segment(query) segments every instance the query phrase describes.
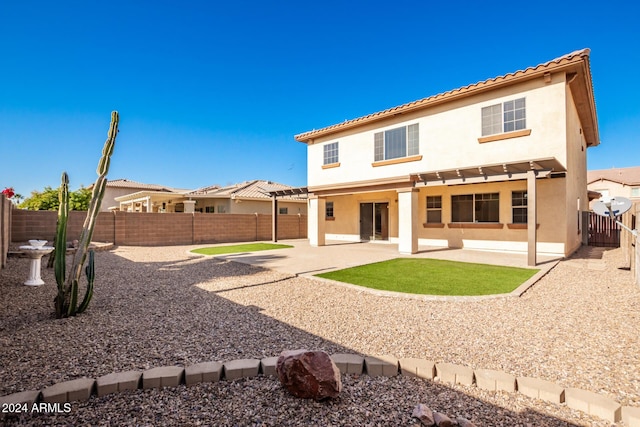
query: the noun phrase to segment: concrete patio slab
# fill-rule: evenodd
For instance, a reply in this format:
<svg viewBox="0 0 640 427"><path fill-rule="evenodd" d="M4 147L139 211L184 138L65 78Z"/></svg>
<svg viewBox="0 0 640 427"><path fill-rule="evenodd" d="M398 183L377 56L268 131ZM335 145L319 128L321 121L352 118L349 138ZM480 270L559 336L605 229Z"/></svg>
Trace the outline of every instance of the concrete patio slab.
<svg viewBox="0 0 640 427"><path fill-rule="evenodd" d="M215 257L275 270L287 274L303 276L312 276L320 273L403 257L418 258L426 258L527 268L527 255L523 253L513 253L421 246L418 253L409 255L398 253L398 244L369 242L361 243L328 241L326 246L314 247L305 239L279 241L279 243L295 246L289 249L279 249L247 253L225 254ZM503 295L518 296L556 265L561 258L550 256L538 255L538 264L535 268L541 271L512 293ZM469 298L467 297L432 297L441 299L452 298ZM208 247L217 245L199 245L196 247ZM419 296L424 299L431 296Z"/></svg>

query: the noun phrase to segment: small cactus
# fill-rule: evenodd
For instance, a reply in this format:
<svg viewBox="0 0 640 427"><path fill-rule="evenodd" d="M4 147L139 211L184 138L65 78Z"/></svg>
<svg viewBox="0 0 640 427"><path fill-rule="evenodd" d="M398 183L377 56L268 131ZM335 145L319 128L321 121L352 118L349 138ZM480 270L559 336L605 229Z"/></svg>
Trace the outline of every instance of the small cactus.
<svg viewBox="0 0 640 427"><path fill-rule="evenodd" d="M86 310L92 297L95 276L94 255L93 250L88 250L106 186L106 176L108 172L118 130L119 117L118 112L114 111L111 116L111 123L107 139L104 146L97 170L98 177L94 185L90 204L80 237L77 250L74 255L70 275L66 278L66 232L69 210L69 197L68 184L69 180L65 171L62 175L59 195L60 205L59 209L55 243L54 267L58 291L55 301L56 317L61 318L77 315ZM85 271L87 282L86 292L82 302L78 306L78 287L83 265L89 256Z"/></svg>

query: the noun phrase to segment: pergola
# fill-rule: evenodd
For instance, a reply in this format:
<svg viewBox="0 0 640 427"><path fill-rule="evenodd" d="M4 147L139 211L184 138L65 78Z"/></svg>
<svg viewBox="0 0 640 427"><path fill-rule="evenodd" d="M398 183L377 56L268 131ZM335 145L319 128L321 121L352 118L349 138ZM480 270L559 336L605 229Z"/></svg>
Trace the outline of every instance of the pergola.
<svg viewBox="0 0 640 427"><path fill-rule="evenodd" d="M268 192L272 199L272 241L277 243L278 217L278 198L298 196L298 198L302 198L308 194L308 187L299 187L295 188L272 190L265 188L263 189Z"/></svg>
<svg viewBox="0 0 640 427"><path fill-rule="evenodd" d="M556 158L544 158L540 159L519 161L485 165L455 169L437 170L420 173L412 174L411 178L417 185L422 184L426 186L441 185L455 185L523 179L527 181L528 204L527 209L528 220L527 224L528 236L528 264L534 267L537 263L536 255L537 237L537 190L536 179L549 177L564 174L566 170Z"/></svg>

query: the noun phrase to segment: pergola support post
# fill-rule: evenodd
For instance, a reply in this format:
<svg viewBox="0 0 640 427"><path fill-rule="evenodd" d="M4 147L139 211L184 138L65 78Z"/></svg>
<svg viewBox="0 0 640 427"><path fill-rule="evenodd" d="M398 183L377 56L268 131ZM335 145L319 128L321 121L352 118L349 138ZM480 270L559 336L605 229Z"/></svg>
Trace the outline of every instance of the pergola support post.
<svg viewBox="0 0 640 427"><path fill-rule="evenodd" d="M537 185L536 178L537 172L533 170L527 171L527 225L528 247L527 256L528 254L528 265L533 267L537 265L537 204Z"/></svg>
<svg viewBox="0 0 640 427"><path fill-rule="evenodd" d="M277 197L276 195L272 195L272 242L277 242L278 220L278 202Z"/></svg>

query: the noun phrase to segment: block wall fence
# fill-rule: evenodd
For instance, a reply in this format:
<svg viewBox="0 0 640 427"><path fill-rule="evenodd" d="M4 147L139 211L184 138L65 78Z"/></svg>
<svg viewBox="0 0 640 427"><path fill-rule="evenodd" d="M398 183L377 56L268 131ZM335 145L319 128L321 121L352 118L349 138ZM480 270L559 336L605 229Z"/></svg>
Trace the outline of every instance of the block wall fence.
<svg viewBox="0 0 640 427"><path fill-rule="evenodd" d="M4 268L6 265L8 249L11 242L11 222L13 207L12 202L2 194L0 194L0 268Z"/></svg>
<svg viewBox="0 0 640 427"><path fill-rule="evenodd" d="M640 286L640 237L636 237L626 230L620 230L620 245L623 249L625 257L628 261L636 284ZM640 221L640 202L633 203L634 204L629 212L622 215L622 223L631 229L636 230L640 229L640 224L637 222Z"/></svg>
<svg viewBox="0 0 640 427"><path fill-rule="evenodd" d="M92 240L99 242L111 242L117 245L145 246L184 245L206 243L223 243L272 240L272 214L262 214L140 213L115 211L115 212L99 212ZM13 209L10 225L11 242L24 242L30 239L54 240L57 217L57 211L34 211ZM307 215L278 215L278 239L295 239L307 237ZM67 240L79 239L86 212L82 211L70 211L67 233Z"/></svg>

